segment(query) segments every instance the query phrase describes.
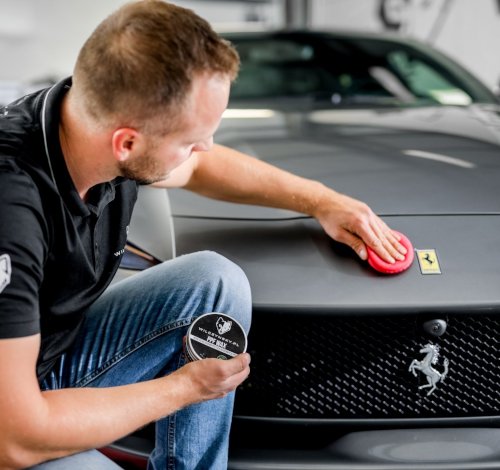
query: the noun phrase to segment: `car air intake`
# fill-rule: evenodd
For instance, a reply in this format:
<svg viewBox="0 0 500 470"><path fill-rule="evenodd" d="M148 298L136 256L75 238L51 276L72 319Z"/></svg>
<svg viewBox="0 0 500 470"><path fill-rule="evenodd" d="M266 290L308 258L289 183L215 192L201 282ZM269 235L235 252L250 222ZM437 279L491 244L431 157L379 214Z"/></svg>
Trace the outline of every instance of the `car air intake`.
<svg viewBox="0 0 500 470"><path fill-rule="evenodd" d="M256 312L249 340L249 351L252 355L251 376L238 388L235 411L236 416L275 418L350 420L481 417L500 415L500 315L441 315L442 321L447 323L446 333L441 336L429 335L423 327L430 320L416 315L339 316L331 315L291 315Z"/></svg>

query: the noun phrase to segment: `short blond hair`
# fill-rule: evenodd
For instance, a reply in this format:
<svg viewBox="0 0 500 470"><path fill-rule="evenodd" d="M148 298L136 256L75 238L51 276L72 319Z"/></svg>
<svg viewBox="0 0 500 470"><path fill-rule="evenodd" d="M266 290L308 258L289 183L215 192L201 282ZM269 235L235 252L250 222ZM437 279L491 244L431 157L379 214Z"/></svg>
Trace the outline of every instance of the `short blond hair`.
<svg viewBox="0 0 500 470"><path fill-rule="evenodd" d="M87 113L97 122L108 125L127 124L137 127L168 113L175 119L191 87L193 79L199 73L220 73L234 80L239 70L239 57L233 46L217 34L206 21L190 10L159 0L141 0L126 4L101 22L82 47L74 69L73 85ZM175 122L163 123L167 127L175 127Z"/></svg>

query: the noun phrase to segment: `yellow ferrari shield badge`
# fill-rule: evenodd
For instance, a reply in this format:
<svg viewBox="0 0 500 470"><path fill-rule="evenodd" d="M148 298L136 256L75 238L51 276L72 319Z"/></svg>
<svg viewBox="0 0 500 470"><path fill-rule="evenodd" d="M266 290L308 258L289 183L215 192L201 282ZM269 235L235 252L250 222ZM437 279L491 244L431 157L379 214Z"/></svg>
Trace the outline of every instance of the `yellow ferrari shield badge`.
<svg viewBox="0 0 500 470"><path fill-rule="evenodd" d="M441 274L440 264L439 263L435 249L423 249L421 250L416 250L417 258L419 263L420 269L422 274Z"/></svg>

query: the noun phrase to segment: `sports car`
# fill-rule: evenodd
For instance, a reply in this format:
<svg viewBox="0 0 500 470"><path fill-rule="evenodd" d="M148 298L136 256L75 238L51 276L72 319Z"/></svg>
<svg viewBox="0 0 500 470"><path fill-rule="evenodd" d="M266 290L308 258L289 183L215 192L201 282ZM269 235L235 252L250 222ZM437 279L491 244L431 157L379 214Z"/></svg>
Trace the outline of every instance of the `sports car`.
<svg viewBox="0 0 500 470"><path fill-rule="evenodd" d="M314 219L289 211L213 201L181 189L165 191L143 187L130 230L129 242L120 277L184 253L207 249L217 251L241 266L249 278L253 294L253 320L248 349L252 356L252 374L237 390L231 441L230 470L285 469L296 470L329 469L357 470L394 469L500 469L500 215L500 108L497 97L474 75L443 54L419 42L390 36L316 31L276 31L225 35L236 45L242 60L241 74L232 89L230 103L214 140L364 201L394 229L406 235L414 247L414 261L406 271L390 275L377 272L345 246L329 238ZM154 429L150 427L118 442L105 451L119 459L120 451L141 461L148 453Z"/></svg>

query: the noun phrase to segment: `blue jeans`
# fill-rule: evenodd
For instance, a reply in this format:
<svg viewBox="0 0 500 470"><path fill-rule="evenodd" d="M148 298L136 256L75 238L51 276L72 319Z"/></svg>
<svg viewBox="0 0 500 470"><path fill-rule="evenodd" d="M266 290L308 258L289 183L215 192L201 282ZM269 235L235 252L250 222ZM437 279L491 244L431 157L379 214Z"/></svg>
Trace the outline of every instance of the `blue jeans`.
<svg viewBox="0 0 500 470"><path fill-rule="evenodd" d="M171 372L182 366L185 361L182 344L187 328L195 317L208 312L223 312L235 318L249 332L251 316L251 297L248 281L241 269L225 258L213 252L199 252L174 259L149 269L113 285L88 309L81 333L72 348L64 354L41 385L43 390L73 387L108 387L148 380ZM202 469L221 470L227 468L228 444L234 397L232 393L223 398L192 405L158 421L156 425L156 444L148 465L149 470L189 470ZM53 470L52 463L45 463L40 468ZM85 458L87 452L77 456ZM59 458L54 464L65 460Z"/></svg>

